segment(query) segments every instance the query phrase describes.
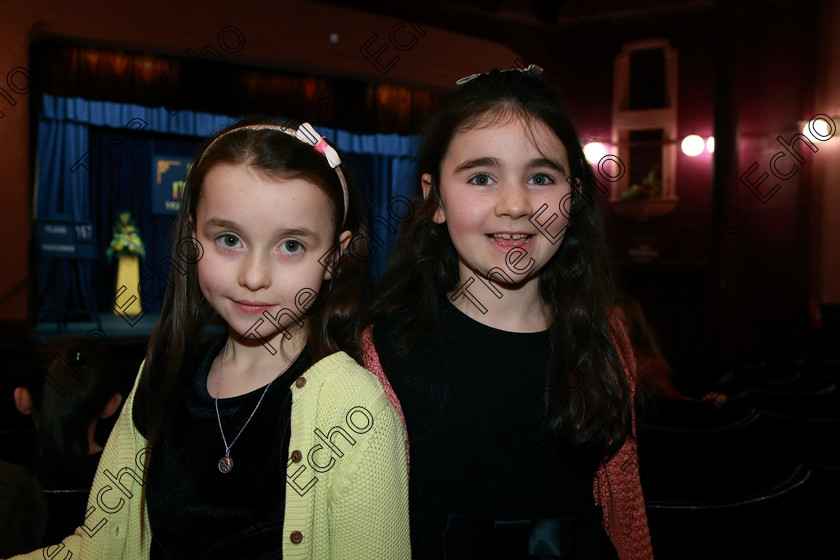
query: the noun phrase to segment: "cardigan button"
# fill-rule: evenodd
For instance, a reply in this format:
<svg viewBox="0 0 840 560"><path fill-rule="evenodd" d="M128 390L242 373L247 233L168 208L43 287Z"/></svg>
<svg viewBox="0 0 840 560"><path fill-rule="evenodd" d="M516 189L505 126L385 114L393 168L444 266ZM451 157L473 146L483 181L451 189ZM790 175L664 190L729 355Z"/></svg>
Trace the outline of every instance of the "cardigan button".
<svg viewBox="0 0 840 560"><path fill-rule="evenodd" d="M302 376L295 381L295 386L298 388L302 388L306 383L306 378Z"/></svg>
<svg viewBox="0 0 840 560"><path fill-rule="evenodd" d="M298 450L294 450L291 454L291 458L293 463L298 463L301 461L302 457L302 453Z"/></svg>
<svg viewBox="0 0 840 560"><path fill-rule="evenodd" d="M298 544L302 542L303 536L301 532L296 530L296 531L291 532L290 537L290 539L293 544Z"/></svg>

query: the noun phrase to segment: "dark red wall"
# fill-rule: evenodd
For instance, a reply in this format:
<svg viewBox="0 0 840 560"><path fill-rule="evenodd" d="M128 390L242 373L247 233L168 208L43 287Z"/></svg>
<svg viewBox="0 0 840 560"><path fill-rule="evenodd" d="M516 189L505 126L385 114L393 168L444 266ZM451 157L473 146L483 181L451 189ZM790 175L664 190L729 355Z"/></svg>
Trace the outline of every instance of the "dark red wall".
<svg viewBox="0 0 840 560"><path fill-rule="evenodd" d="M818 42L820 3L782 2L742 3L731 15L732 61L735 78L729 102L737 115L734 125L740 137L737 164L729 185L723 185L730 212L729 233L718 225L722 210L713 206L713 156L707 153L693 158L678 153L676 185L679 202L672 213L643 223L607 210L608 233L623 289L641 300L668 353L679 358L715 353L727 355L797 356L809 351L807 313L809 263L808 222L811 217L809 168L807 162L792 179L780 182L782 189L764 204L737 180L756 161L760 168L752 178L767 170L772 155L781 149L775 137L788 138L800 131L796 124L821 111L813 103ZM582 136L609 140L612 108L613 61L625 42L648 38L666 38L679 53L678 135L698 134L705 138L715 133L715 89L719 81L715 47L723 31L712 3L684 14L644 17L617 12L596 30L579 21L561 37L514 37L507 43L528 62L546 62L548 79L562 92ZM683 244L688 264L672 249L670 258L659 258L648 264L634 264L628 261L627 245L646 238L664 256L686 233L703 234L707 248L720 247L721 255ZM806 160L827 155L805 150ZM772 184L773 175L761 188L766 192ZM777 4L775 9L761 9L766 4ZM623 9L632 11L633 1Z"/></svg>

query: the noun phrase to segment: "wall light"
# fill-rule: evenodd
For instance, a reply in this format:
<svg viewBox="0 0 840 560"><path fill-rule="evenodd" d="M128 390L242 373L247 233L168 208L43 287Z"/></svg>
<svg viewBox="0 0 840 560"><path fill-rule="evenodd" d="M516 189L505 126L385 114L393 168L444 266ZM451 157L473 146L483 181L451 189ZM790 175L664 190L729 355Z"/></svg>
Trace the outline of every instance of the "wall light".
<svg viewBox="0 0 840 560"><path fill-rule="evenodd" d="M684 138L681 144L681 148L684 154L688 156L693 157L700 155L703 152L705 143L699 135L693 134Z"/></svg>
<svg viewBox="0 0 840 560"><path fill-rule="evenodd" d="M802 128L802 134L812 141L823 141L833 136L834 131L829 125L828 121L822 118L818 118L804 124Z"/></svg>
<svg viewBox="0 0 840 560"><path fill-rule="evenodd" d="M583 148L584 155L589 163L594 164L598 163L607 153L606 147L601 143L596 141L587 143Z"/></svg>
<svg viewBox="0 0 840 560"><path fill-rule="evenodd" d="M713 136L711 136L707 139L706 144L706 150L710 153L714 153L715 145L715 140Z"/></svg>

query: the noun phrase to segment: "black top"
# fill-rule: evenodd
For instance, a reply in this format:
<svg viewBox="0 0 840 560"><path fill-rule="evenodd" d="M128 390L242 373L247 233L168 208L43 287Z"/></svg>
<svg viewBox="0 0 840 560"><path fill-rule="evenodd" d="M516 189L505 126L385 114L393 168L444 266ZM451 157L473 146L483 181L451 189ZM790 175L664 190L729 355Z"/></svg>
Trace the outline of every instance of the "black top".
<svg viewBox="0 0 840 560"><path fill-rule="evenodd" d="M191 379L185 380L182 398L177 401L153 451L146 491L152 538L150 558L281 559L282 555L286 457L288 450L291 403L290 385L311 363L306 350L285 373L271 383L260 406L229 453L234 463L230 473L221 473L217 464L224 455L224 446L219 429L213 398L207 391L206 384L211 364L224 345L225 337L203 348L203 359ZM234 439L255 407L265 387L261 388L243 395L219 399L219 412L228 444Z"/></svg>
<svg viewBox="0 0 840 560"><path fill-rule="evenodd" d="M410 507L414 557L458 559L473 558L614 558L615 551L600 525L601 511L594 505L593 488L595 465L587 465L561 451L545 432L546 408L543 402L545 369L550 349L548 332L516 333L495 329L475 321L446 301L442 303L442 316L434 332L425 334L407 357L398 358L389 336L400 315L374 325L374 341L384 370L402 404L410 442Z"/></svg>

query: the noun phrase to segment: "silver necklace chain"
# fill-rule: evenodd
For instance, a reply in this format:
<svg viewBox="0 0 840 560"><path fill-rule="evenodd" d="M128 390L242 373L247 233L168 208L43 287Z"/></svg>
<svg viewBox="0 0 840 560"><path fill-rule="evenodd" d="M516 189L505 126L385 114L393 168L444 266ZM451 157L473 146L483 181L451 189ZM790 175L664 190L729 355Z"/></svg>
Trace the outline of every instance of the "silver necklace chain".
<svg viewBox="0 0 840 560"><path fill-rule="evenodd" d="M246 421L232 442L228 446L222 425L218 404L227 350L229 343L229 338L226 342L221 365L217 389L217 394L214 400L218 424L225 448L225 456L219 461L219 470L223 473L229 472L232 468L233 462L230 456L230 450L242 434L249 423L255 414L273 381L285 373L297 359L297 356L290 361L283 370L276 375L266 386L261 395L255 407Z"/></svg>

